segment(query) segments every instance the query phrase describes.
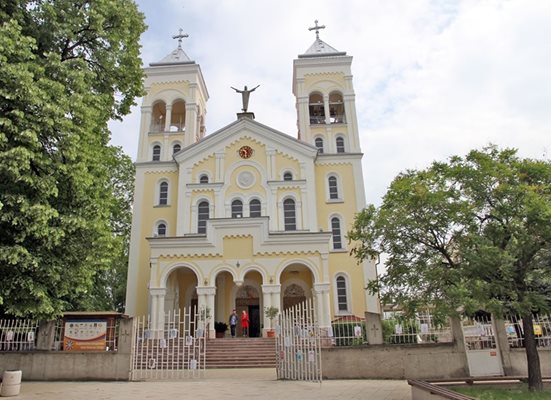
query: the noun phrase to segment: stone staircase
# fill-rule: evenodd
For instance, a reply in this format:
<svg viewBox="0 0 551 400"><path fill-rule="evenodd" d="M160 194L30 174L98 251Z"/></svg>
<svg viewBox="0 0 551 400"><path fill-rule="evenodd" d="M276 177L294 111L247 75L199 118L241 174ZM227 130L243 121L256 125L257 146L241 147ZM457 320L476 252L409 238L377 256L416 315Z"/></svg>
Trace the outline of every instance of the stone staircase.
<svg viewBox="0 0 551 400"><path fill-rule="evenodd" d="M207 340L206 349L206 369L227 368L275 368L276 364L275 338L219 338Z"/></svg>

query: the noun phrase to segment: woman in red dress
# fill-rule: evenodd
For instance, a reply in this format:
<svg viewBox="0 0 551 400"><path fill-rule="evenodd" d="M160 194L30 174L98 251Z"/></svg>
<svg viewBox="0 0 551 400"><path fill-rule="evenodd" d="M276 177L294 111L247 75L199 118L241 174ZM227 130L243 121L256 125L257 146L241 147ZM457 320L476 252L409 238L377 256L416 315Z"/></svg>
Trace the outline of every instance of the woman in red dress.
<svg viewBox="0 0 551 400"><path fill-rule="evenodd" d="M244 309L242 312L241 319L241 321L243 336L246 337L248 336L249 320L249 318L247 313Z"/></svg>

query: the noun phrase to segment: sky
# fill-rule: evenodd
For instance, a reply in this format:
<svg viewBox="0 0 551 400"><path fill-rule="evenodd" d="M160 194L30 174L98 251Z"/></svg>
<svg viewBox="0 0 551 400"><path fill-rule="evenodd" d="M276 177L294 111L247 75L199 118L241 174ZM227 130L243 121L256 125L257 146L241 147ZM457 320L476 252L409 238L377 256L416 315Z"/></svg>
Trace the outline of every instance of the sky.
<svg viewBox="0 0 551 400"><path fill-rule="evenodd" d="M208 135L233 122L241 107L241 97L229 87L260 86L251 96L248 110L255 113L256 121L292 136L297 137L295 99L292 93L292 62L298 55L304 53L315 40L315 33L307 30L317 20L327 28L320 31L320 38L331 46L353 57L352 69L360 138L363 154L363 168L367 203L379 204L393 178L403 170L426 168L434 160L443 161L453 155L465 155L469 150L490 144L517 148L522 157L551 159L551 0L520 0L434 1L424 0L301 0L137 0L138 6L145 15L148 28L141 38L143 66L161 59L178 46L173 37L181 27L189 36L181 45L191 59L200 64L210 97L207 106L206 126ZM112 143L123 147L126 153L135 160L138 142L141 99L136 99L137 104L122 122L111 122Z"/></svg>

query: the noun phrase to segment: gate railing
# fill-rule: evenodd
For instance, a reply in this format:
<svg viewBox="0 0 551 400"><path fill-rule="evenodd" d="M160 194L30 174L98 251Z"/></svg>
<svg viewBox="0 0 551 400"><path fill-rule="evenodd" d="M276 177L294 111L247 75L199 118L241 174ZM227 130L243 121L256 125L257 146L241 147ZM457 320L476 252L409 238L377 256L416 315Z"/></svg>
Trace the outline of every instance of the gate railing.
<svg viewBox="0 0 551 400"><path fill-rule="evenodd" d="M181 310L176 310L166 313L163 326L156 326L150 316L136 317L134 321L134 333L132 347L132 362L131 380L154 380L175 379L199 377L203 375L206 367L206 313L204 309L198 311L194 308L185 308Z"/></svg>
<svg viewBox="0 0 551 400"><path fill-rule="evenodd" d="M277 378L281 380L296 380L318 382L322 382L321 349L321 337L320 328L316 316L316 311L312 300L307 300L304 302L296 305L284 311L279 315L278 324L276 328Z"/></svg>

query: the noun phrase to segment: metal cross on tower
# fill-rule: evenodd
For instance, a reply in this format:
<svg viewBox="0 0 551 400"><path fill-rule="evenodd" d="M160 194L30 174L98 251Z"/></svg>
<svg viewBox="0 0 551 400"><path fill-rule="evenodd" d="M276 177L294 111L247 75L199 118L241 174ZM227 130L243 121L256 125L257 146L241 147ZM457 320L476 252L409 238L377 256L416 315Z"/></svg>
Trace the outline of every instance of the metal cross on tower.
<svg viewBox="0 0 551 400"><path fill-rule="evenodd" d="M182 38L186 38L190 36L187 34L183 34L183 29L180 28L179 30L179 34L172 37L174 39L178 39L178 48L181 49Z"/></svg>
<svg viewBox="0 0 551 400"><path fill-rule="evenodd" d="M326 28L325 25L318 26L318 20L315 20L315 26L313 27L308 28L309 31L315 30L316 35L316 39L320 40L319 39L319 31L320 29L324 29Z"/></svg>

